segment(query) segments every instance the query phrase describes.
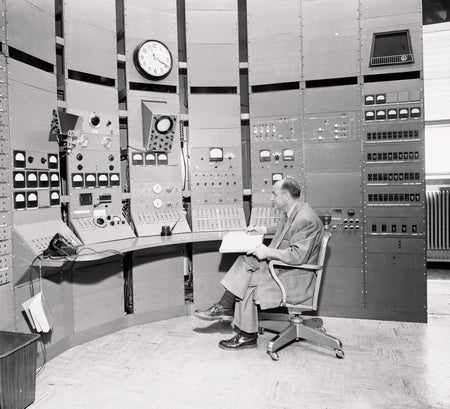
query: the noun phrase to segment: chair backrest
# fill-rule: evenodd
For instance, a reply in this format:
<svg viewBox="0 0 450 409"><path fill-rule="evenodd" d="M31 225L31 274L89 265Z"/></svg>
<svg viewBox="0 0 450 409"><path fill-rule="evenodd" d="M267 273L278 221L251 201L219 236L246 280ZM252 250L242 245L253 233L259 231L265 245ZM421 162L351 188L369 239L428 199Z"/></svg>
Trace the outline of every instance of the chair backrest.
<svg viewBox="0 0 450 409"><path fill-rule="evenodd" d="M325 230L322 240L317 264L323 267L316 271L316 281L315 286L312 306L312 310L317 310L318 301L320 292L321 284L322 277L325 266L325 260L328 242L331 236L331 233Z"/></svg>
<svg viewBox="0 0 450 409"><path fill-rule="evenodd" d="M331 232L325 231L322 239L317 262L317 265L322 267L319 269L315 270L316 278L312 304L291 304L287 303L286 305L289 309L295 311L295 310L306 311L304 310L312 311L316 311L318 303L320 291L322 277L325 266L325 260L328 242L331 236Z"/></svg>

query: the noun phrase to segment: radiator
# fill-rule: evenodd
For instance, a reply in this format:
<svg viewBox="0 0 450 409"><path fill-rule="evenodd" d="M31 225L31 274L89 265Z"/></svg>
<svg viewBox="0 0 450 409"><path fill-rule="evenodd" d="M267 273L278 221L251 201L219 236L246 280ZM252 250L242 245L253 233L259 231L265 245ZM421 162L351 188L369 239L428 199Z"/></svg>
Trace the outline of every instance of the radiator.
<svg viewBox="0 0 450 409"><path fill-rule="evenodd" d="M427 192L426 196L427 208L427 244L428 260L433 259L439 259L450 260L450 190L445 191L437 191Z"/></svg>

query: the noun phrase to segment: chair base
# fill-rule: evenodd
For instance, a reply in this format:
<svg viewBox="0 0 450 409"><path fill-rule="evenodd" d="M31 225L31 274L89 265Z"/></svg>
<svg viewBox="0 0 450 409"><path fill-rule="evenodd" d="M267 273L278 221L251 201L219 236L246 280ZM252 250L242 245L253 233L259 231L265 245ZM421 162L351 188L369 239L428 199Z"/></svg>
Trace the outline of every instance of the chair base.
<svg viewBox="0 0 450 409"><path fill-rule="evenodd" d="M323 321L319 318L314 318L306 319L298 314L293 316L278 314L269 314L260 316L261 323L261 327L270 331L279 332L267 345L267 352L274 360L278 359L277 351L293 341L305 340L321 346L328 347L334 350L338 358L343 358L344 354L342 347L342 342L338 339L326 333L323 327Z"/></svg>

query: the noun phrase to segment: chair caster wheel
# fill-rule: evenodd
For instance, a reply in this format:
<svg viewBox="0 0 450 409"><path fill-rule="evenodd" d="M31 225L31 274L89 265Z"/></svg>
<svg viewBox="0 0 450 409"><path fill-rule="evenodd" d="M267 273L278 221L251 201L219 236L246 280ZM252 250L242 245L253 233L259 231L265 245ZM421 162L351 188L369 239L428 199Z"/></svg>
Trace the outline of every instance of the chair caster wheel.
<svg viewBox="0 0 450 409"><path fill-rule="evenodd" d="M261 335L263 335L265 331L265 329L261 327L258 328L258 333Z"/></svg>
<svg viewBox="0 0 450 409"><path fill-rule="evenodd" d="M278 353L274 352L267 352L269 356L270 356L273 361L277 361L279 360L279 356Z"/></svg>
<svg viewBox="0 0 450 409"><path fill-rule="evenodd" d="M339 349L337 349L335 350L336 356L339 359L343 359L345 355L343 350Z"/></svg>

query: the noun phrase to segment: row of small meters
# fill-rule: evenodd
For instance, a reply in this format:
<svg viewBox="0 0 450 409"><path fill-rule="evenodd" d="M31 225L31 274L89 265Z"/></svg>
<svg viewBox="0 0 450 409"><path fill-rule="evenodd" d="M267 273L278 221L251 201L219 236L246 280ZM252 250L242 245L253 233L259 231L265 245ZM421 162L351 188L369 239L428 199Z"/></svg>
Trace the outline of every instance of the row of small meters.
<svg viewBox="0 0 450 409"><path fill-rule="evenodd" d="M38 171L13 171L13 187L17 189L30 188L58 188L60 185L60 177L58 172Z"/></svg>
<svg viewBox="0 0 450 409"><path fill-rule="evenodd" d="M21 209L35 209L41 207L56 206L60 206L60 194L59 190L50 190L46 195L46 191L18 191L14 192L13 197L13 201L14 209L18 210Z"/></svg>
<svg viewBox="0 0 450 409"><path fill-rule="evenodd" d="M71 184L72 188L82 188L87 187L91 188L102 187L116 187L120 186L120 173L72 173L71 178Z"/></svg>
<svg viewBox="0 0 450 409"><path fill-rule="evenodd" d="M413 107L409 108L403 107L405 108L393 108L374 110L366 110L364 116L365 121L374 121L390 119L389 120L403 119L407 119L411 118L413 119L417 119L421 117L421 107Z"/></svg>

